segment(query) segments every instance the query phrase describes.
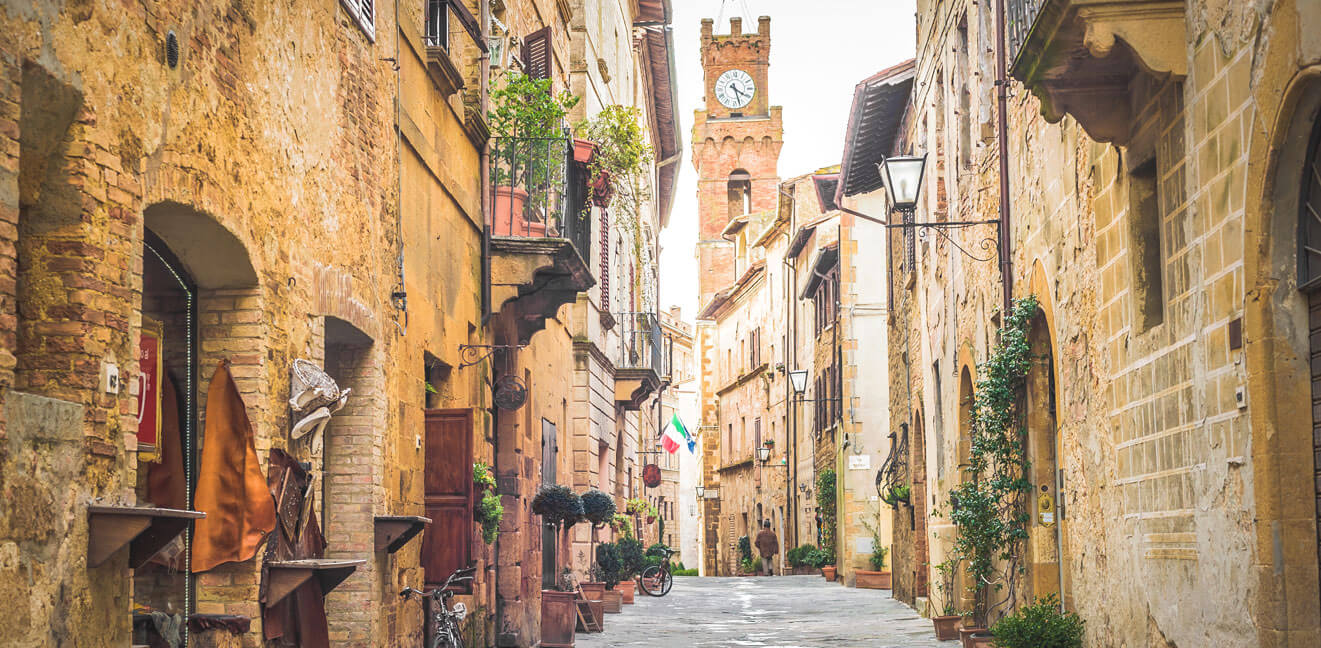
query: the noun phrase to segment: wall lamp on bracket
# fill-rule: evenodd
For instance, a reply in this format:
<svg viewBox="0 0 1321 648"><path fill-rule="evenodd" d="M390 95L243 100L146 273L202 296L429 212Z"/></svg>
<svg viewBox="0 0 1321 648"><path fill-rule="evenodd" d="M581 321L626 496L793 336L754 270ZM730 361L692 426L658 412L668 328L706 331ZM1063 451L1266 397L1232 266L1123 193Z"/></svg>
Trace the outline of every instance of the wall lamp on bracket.
<svg viewBox="0 0 1321 648"><path fill-rule="evenodd" d="M943 238L965 255L977 261L991 261L998 252L997 238L988 238L978 242L978 247L990 256L983 257L974 254L950 237L946 230L959 229L988 224L999 226L1000 221L996 219L977 221L949 221L915 222L915 215L923 184L926 156L895 156L886 158L877 165L892 211L901 213L901 222L887 224L886 228L915 229L918 237L925 239L933 235ZM909 263L914 261L914 251L910 237L906 244Z"/></svg>

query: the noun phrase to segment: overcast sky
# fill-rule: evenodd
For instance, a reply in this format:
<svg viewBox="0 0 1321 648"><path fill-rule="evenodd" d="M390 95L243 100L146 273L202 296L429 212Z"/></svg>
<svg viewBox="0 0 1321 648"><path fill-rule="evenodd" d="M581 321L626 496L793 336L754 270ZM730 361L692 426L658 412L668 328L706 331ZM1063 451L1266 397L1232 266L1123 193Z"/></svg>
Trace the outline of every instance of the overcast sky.
<svg viewBox="0 0 1321 648"><path fill-rule="evenodd" d="M747 4L749 16L770 15L772 40L769 97L772 104L783 106L784 144L779 161L779 176L788 178L841 162L843 138L855 84L868 76L915 55L914 4L911 0L672 0L678 81L678 114L685 147L690 147L694 110L702 106L704 89L700 55L700 19L718 17L726 1L725 14L742 11L741 4ZM661 235L661 306L681 305L684 319L694 321L697 307L696 263L694 253L697 224L696 177L689 150L685 151L669 226ZM757 22L744 19L744 31L754 32ZM728 32L727 19L722 30L717 24L717 33Z"/></svg>

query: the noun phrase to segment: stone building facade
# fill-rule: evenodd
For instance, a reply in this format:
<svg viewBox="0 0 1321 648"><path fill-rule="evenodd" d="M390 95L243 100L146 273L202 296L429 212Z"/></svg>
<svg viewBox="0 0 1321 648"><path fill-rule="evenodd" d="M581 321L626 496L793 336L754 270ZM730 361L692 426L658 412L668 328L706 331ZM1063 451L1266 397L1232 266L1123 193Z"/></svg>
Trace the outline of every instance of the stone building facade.
<svg viewBox="0 0 1321 648"><path fill-rule="evenodd" d="M602 276L654 273L654 260L614 257L561 238L504 237L491 233L491 185L486 179L488 89L504 68L530 69L524 46L547 33L544 74L565 90L579 87L573 52L585 41L603 42L591 1L430 3L157 4L150 11L52 3L9 3L0 8L0 70L7 155L0 192L0 455L4 496L31 505L0 512L0 594L14 645L139 643L147 630L133 619L134 604L192 617L189 645L260 645L273 634L263 617L284 577L342 580L323 600L332 645L416 645L422 640L422 605L396 596L403 587L432 588L454 567L475 562L479 572L469 594L470 641L524 646L537 641L545 546L529 500L548 472L572 474L572 448L575 347L571 313ZM310 467L306 519L316 519L327 543L311 568L251 557L201 572L153 563L145 538L171 538L181 529L152 485L173 440L187 482L173 508L190 509L208 415L207 388L221 365L232 375L251 426L252 449L265 475L277 450ZM606 21L624 39L610 46L630 90L583 108L618 102L642 108L647 136L664 157L677 157L669 42L663 31L632 27L668 20L668 2L644 2ZM290 364L309 359L352 393L323 430L292 435ZM493 464L506 512L497 543L486 545L471 520L472 462ZM139 420L152 377L178 390L179 435L139 444ZM654 232L664 225L673 177L658 166L656 199L645 216ZM249 621L203 632L197 621L208 614L244 617ZM145 340L159 340L159 373L137 360ZM424 515L433 521L417 538L397 546L398 529L422 526ZM112 539L147 527L127 551ZM528 398L517 408L502 400L521 385ZM547 564L557 570L569 557L553 554Z"/></svg>
<svg viewBox="0 0 1321 648"><path fill-rule="evenodd" d="M1006 3L1012 15L1005 44L996 40L994 6L971 2L918 2L918 60L909 104L891 110L887 136L871 139L872 154L924 153L928 162L916 222L992 221L998 217L1000 163L1008 173L1007 273L1002 277L993 254L996 227L984 224L926 238L892 232L891 405L894 425L907 432L912 502L895 513L895 597L922 604L955 530L943 514L968 452L967 402L976 392L978 368L993 348L1004 289L1015 298L1035 295L1041 306L1028 334L1033 356L1023 403L1034 496L1013 597L1021 601L1055 592L1087 621L1088 645L1311 646L1320 640L1321 598L1318 592L1313 422L1305 413L1314 395L1309 360L1310 243L1318 110L1316 72L1321 54L1315 3L1280 1L1252 4L1127 2L1117 11L1098 11L1084 2ZM1007 146L1000 161L996 137L995 50L1008 49ZM864 196L876 191L862 165L846 194ZM901 536L897 530L910 519L925 521L927 534Z"/></svg>

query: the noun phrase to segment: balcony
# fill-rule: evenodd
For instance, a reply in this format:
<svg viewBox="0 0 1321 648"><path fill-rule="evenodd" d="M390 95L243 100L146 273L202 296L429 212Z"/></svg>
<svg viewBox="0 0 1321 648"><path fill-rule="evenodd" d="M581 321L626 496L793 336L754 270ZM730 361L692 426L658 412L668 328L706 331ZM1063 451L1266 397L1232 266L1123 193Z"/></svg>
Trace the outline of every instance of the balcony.
<svg viewBox="0 0 1321 648"><path fill-rule="evenodd" d="M486 225L492 310L511 314L517 319L519 343L525 343L565 304L576 301L577 295L596 284L586 262L591 254L592 217L587 204L583 165L572 160L572 139L566 138L523 138L501 137L492 139L489 197L490 215Z"/></svg>
<svg viewBox="0 0 1321 648"><path fill-rule="evenodd" d="M619 352L615 365L615 400L623 405L625 409L635 411L641 408L643 402L660 388L663 378L668 376L668 365L659 318L653 313L617 313L616 317L621 335Z"/></svg>
<svg viewBox="0 0 1321 648"><path fill-rule="evenodd" d="M463 74L456 61L468 59L476 60L477 50L484 52L488 49L477 20L461 0L427 0L422 34L426 52L427 71L444 96L452 95L465 87ZM465 56L464 49L471 49Z"/></svg>
<svg viewBox="0 0 1321 648"><path fill-rule="evenodd" d="M1074 117L1094 140L1126 145L1131 135L1133 110L1131 92L1135 80L1156 80L1187 76L1187 60L1184 0L1006 0L1006 44L1011 76L1020 81L1042 101L1041 112L1048 122L1057 122L1067 114Z"/></svg>

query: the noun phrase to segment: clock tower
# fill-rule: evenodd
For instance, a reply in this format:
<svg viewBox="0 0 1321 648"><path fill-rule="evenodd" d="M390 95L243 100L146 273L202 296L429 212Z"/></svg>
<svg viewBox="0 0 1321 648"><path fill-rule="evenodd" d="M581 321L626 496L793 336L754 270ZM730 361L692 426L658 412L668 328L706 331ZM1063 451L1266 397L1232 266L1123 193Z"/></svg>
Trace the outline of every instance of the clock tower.
<svg viewBox="0 0 1321 648"><path fill-rule="evenodd" d="M704 308L716 292L736 282L738 271L733 244L720 236L732 219L778 208L778 185L777 162L782 143L781 107L769 104L770 17L759 17L755 33L744 33L742 18L731 18L729 34L714 34L714 20L704 18L701 29L701 51L705 83L705 108L695 112L692 142L692 159L698 174L699 228L698 247L700 308Z"/></svg>

